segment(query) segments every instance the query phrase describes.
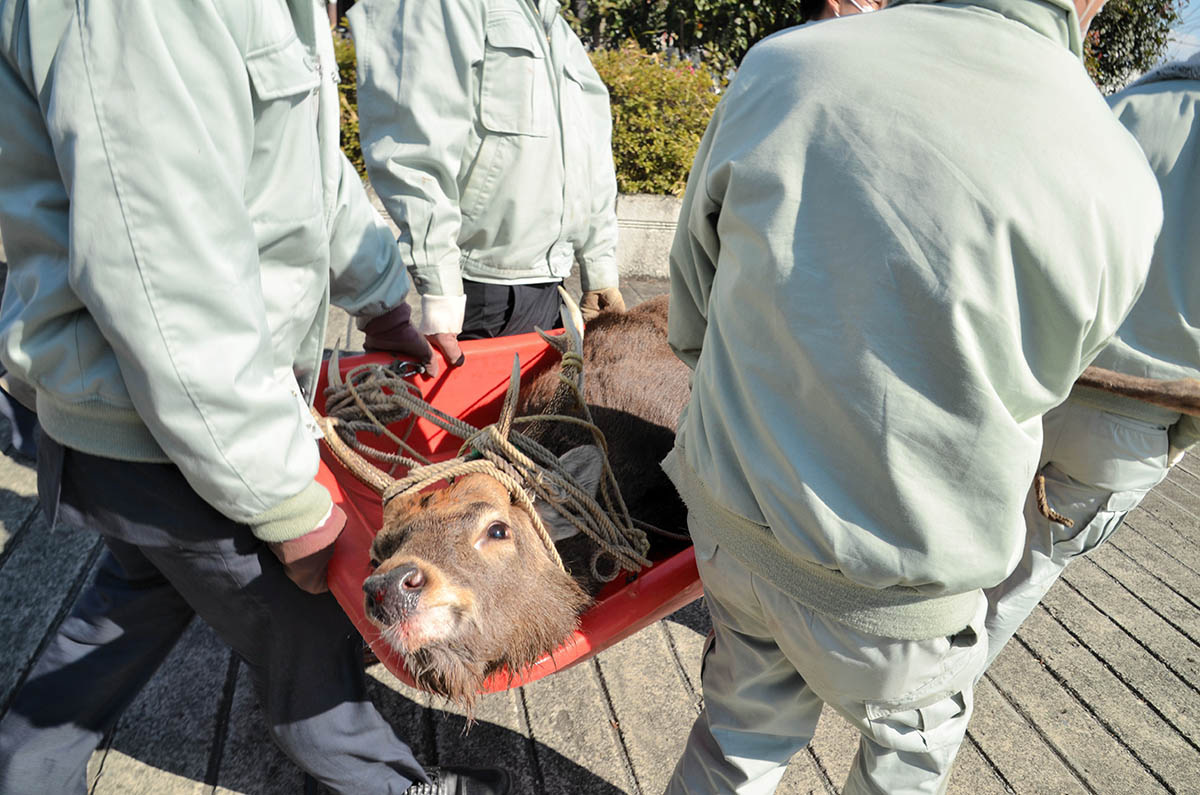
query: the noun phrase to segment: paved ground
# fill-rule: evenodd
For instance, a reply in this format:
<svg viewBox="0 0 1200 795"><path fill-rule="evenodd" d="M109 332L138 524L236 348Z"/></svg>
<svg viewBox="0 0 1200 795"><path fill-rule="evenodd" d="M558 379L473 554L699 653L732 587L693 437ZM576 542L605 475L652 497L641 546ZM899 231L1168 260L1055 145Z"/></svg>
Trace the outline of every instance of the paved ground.
<svg viewBox="0 0 1200 795"><path fill-rule="evenodd" d="M977 691L976 711L949 788L951 793L1200 793L1200 530L1200 459L1192 455L1145 501L1108 545L1067 572L995 664ZM425 762L501 764L515 771L519 795L599 795L661 792L699 706L698 662L708 620L702 603L695 603L582 665L514 691L482 698L469 734L462 716L439 701L400 685L379 665L369 669L374 698ZM243 667L205 626L196 623L92 760L91 791L100 794L232 792L261 795L320 791L271 745ZM0 457L0 713L84 586L100 552L96 536L67 527L48 529L34 501L35 480L30 461ZM856 738L843 721L827 713L810 748L795 756L780 793L837 792L854 754ZM663 290L660 282L628 282L625 290L630 303Z"/></svg>

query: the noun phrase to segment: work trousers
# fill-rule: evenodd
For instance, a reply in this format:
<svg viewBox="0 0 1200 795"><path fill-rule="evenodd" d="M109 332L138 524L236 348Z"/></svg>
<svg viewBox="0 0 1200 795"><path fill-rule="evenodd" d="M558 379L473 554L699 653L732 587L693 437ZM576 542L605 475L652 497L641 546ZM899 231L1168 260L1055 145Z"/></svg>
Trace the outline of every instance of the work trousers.
<svg viewBox="0 0 1200 795"><path fill-rule="evenodd" d="M1044 477L1046 504L1059 514L1074 521L1071 527L1046 517L1038 508L1033 487L1025 504L1026 544L1021 561L1006 580L985 592L988 602L987 627L989 665L1072 560L1094 549L1110 537L1127 515L1168 472L1168 426L1115 414L1070 399L1043 417L1044 440L1039 472Z"/></svg>
<svg viewBox="0 0 1200 795"><path fill-rule="evenodd" d="M463 280L465 301L463 330L458 336L462 340L507 336L531 332L536 327L548 330L562 327L558 290L559 282L514 285L486 283Z"/></svg>
<svg viewBox="0 0 1200 795"><path fill-rule="evenodd" d="M49 522L59 518L100 532L106 547L94 581L86 589L35 666L0 725L0 794L85 793L87 762L101 740L166 657L195 614L200 616L246 663L274 741L301 768L334 791L349 793L400 793L426 776L410 751L380 715L366 694L360 639L330 593L311 595L294 586L271 551L244 526L228 519L203 502L173 465L120 462L66 449L43 434L38 459L39 494Z"/></svg>
<svg viewBox="0 0 1200 795"><path fill-rule="evenodd" d="M843 792L894 795L943 792L973 708L972 686L985 658L983 595L971 623L953 636L914 641L872 636L816 613L753 572L737 558L701 540L697 544L697 563L715 629L702 658L703 707L666 791L670 795L713 793L764 794L774 792L791 757L811 741L824 703L845 717L861 734L859 748ZM691 522L693 537L701 529Z"/></svg>

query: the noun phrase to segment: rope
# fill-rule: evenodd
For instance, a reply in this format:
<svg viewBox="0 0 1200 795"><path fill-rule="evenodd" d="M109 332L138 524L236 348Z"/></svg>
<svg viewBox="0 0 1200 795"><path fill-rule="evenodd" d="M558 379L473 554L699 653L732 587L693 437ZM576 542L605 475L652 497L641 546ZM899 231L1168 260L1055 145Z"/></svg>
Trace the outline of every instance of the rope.
<svg viewBox="0 0 1200 795"><path fill-rule="evenodd" d="M1074 524L1073 520L1059 513L1049 506L1045 488L1045 477L1040 473L1035 476L1035 497L1037 508L1042 515L1054 522L1062 524L1067 528L1071 528Z"/></svg>
<svg viewBox="0 0 1200 795"><path fill-rule="evenodd" d="M329 365L330 384L326 391L326 415L317 417L330 448L349 470L380 494L384 504L398 496L419 491L438 482L473 473L489 474L505 487L514 503L527 512L549 556L561 568L566 569L546 527L534 506L535 499L543 499L598 547L590 562L591 574L601 582L613 580L622 569L633 572L650 565L647 532L631 519L608 460L608 448L602 432L595 425L581 394L583 360L578 351L567 349L568 341L542 334L563 357L560 390L572 397L583 418L557 413L525 417L515 417L520 381L519 360L515 359L498 422L479 428L438 410L423 399L416 387L385 365L361 364L341 378L336 352ZM564 470L556 456L532 438L512 426L556 421L580 426L591 434L602 454L603 474L599 490L603 507ZM423 419L464 442L455 458L434 464L406 443L418 419ZM361 443L356 437L361 430L381 434L397 444L398 453L387 453ZM407 474L396 480L366 459L408 468ZM600 572L600 561L607 556L615 565L611 572ZM407 428L399 435L389 428L408 419ZM556 394L552 404L565 402Z"/></svg>

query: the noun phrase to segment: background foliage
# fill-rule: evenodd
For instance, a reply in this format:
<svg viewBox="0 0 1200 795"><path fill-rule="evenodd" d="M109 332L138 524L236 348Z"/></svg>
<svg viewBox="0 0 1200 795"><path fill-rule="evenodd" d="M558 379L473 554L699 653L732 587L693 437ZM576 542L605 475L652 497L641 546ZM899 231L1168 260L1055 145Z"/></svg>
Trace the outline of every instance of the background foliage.
<svg viewBox="0 0 1200 795"><path fill-rule="evenodd" d="M337 62L340 82L338 87L341 110L340 122L340 143L343 151L361 175L365 177L365 167L362 155L359 133L359 121L357 111L356 72L356 53L352 38L347 34L334 33L334 49Z"/></svg>
<svg viewBox="0 0 1200 795"><path fill-rule="evenodd" d="M592 53L592 60L610 91L614 126L613 146L620 192L682 193L696 148L726 80L751 45L772 32L800 23L800 4L795 0L684 0L675 3L658 0L563 0L563 13ZM1135 76L1155 66L1166 50L1168 30L1180 20L1179 0L1109 0L1085 37L1085 63L1095 83L1107 94L1119 89ZM339 89L342 107L341 144L350 159L363 174L356 105L354 45L348 34L334 36L341 81Z"/></svg>
<svg viewBox="0 0 1200 795"><path fill-rule="evenodd" d="M707 68L658 53L647 53L631 41L618 50L600 51L592 54L593 65L609 89L613 120L613 156L616 164L618 188L621 193L668 193L682 195L697 147L719 98L717 91L718 82Z"/></svg>
<svg viewBox="0 0 1200 795"><path fill-rule="evenodd" d="M1168 31L1180 18L1178 0L1109 0L1091 24L1085 43L1085 61L1090 75L1102 92L1108 94L1120 89L1134 77L1156 65L1166 51Z"/></svg>
<svg viewBox="0 0 1200 795"><path fill-rule="evenodd" d="M718 74L725 75L738 64L751 45L774 32L801 23L800 4L797 0L683 0L676 2L661 0L563 0L563 13L582 40L592 50L620 48L626 40L633 40L648 52L667 51L682 52L703 62Z"/></svg>

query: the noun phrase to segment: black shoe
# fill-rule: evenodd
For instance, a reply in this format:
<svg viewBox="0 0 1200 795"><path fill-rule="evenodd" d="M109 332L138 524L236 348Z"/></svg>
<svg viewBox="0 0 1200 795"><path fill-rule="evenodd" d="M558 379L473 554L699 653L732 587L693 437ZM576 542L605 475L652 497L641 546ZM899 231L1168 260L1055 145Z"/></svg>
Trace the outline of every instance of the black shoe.
<svg viewBox="0 0 1200 795"><path fill-rule="evenodd" d="M430 783L415 783L407 790L406 795L507 795L510 791L510 775L504 770L498 769L446 768L426 768L426 773L430 779Z"/></svg>

